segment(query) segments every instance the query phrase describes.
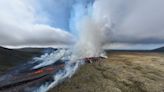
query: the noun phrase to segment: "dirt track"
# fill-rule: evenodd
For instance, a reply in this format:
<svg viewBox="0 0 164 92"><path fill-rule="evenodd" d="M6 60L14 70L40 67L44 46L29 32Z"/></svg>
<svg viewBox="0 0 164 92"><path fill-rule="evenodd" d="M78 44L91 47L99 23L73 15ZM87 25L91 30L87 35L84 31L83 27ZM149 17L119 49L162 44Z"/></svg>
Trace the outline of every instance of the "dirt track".
<svg viewBox="0 0 164 92"><path fill-rule="evenodd" d="M95 63L89 64L82 66L76 74L70 79L59 85L50 91L51 92L164 92L164 53L156 53L126 52L113 52L109 54L109 58L99 63Z"/></svg>

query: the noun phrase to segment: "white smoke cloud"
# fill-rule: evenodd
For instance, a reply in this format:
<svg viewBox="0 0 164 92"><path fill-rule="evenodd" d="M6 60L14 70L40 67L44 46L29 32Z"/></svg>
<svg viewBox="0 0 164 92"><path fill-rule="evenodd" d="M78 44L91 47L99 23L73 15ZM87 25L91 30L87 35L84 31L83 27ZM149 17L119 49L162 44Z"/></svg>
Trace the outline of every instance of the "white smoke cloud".
<svg viewBox="0 0 164 92"><path fill-rule="evenodd" d="M3 46L13 47L36 46L48 46L55 47L59 46L66 45L73 43L73 36L69 33L63 30L58 28L54 28L46 24L48 20L47 17L40 15L37 14L37 10L35 6L36 4L30 0L31 1L25 0L1 0L0 3L0 45Z"/></svg>
<svg viewBox="0 0 164 92"><path fill-rule="evenodd" d="M96 21L89 17L84 17L84 19L82 19L82 21L78 24L78 28L80 32L80 35L79 42L77 42L77 43L74 49L75 49L75 52L78 57L78 54L80 58L88 57L91 56L89 57L95 56L99 56L100 54L101 52L102 54L102 48L103 42L102 44L103 38L102 40L103 35L102 32L103 34L102 26L101 28L100 23L99 25Z"/></svg>
<svg viewBox="0 0 164 92"><path fill-rule="evenodd" d="M82 58L87 57L100 56L100 53L102 53L103 39L104 41L103 36L106 36L102 34L106 31L110 28L110 24L106 23L107 22L111 22L105 19L107 18L102 17L104 18L99 19L99 17L95 17L97 13L95 15L95 10L97 9L94 9L91 3L86 4L79 2L78 2L74 5L73 10L73 16L71 17L70 26L73 32L75 32L76 35L78 35L78 41L73 49L74 49L74 53L77 57L75 58Z"/></svg>
<svg viewBox="0 0 164 92"><path fill-rule="evenodd" d="M75 59L72 58L77 56L75 55L77 54L73 54L71 49L58 49L58 50L53 52L49 54L45 54L40 57L36 57L34 62L40 62L39 64L33 67L35 69L49 65L54 64L56 62L62 62L59 60L62 60L64 64L63 69L62 67L59 71L58 68L56 73L54 73L53 77L54 81L49 83L48 82L35 89L33 92L47 92L51 89L58 85L60 83L67 79L72 77L78 69L79 67L85 63L83 59L81 57L81 59L79 58L75 60Z"/></svg>

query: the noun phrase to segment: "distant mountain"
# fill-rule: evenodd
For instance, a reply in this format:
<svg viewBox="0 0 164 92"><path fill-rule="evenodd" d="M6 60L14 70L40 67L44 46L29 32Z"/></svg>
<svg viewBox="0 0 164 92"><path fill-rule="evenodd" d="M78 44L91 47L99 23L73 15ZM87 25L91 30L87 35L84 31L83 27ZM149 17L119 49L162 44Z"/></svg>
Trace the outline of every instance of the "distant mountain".
<svg viewBox="0 0 164 92"><path fill-rule="evenodd" d="M27 62L31 60L35 57L38 57L45 53L50 53L58 49L52 48L30 48L14 49L10 49L2 47L0 47L0 71L5 71L12 67L22 63Z"/></svg>
<svg viewBox="0 0 164 92"><path fill-rule="evenodd" d="M39 56L42 54L43 54L43 50L45 49L40 49L34 50L34 49L32 50L28 49L29 50L17 49L10 49L2 47L0 47L0 69L1 71L6 70L9 68L7 67L11 67L21 63L26 62L30 60L34 57Z"/></svg>
<svg viewBox="0 0 164 92"><path fill-rule="evenodd" d="M155 51L164 52L164 47L161 47L159 48L152 50Z"/></svg>

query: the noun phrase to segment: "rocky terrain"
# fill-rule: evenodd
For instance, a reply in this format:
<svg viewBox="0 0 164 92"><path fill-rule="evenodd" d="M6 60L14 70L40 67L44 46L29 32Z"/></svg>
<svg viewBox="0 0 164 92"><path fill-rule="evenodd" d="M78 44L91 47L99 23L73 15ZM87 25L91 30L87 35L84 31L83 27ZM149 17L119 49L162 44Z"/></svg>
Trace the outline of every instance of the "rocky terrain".
<svg viewBox="0 0 164 92"><path fill-rule="evenodd" d="M53 89L48 92L164 92L164 53L143 52L112 52L108 54L109 58L103 61L97 63L87 64L81 67L75 75L70 79L69 79L63 83L62 83Z"/></svg>

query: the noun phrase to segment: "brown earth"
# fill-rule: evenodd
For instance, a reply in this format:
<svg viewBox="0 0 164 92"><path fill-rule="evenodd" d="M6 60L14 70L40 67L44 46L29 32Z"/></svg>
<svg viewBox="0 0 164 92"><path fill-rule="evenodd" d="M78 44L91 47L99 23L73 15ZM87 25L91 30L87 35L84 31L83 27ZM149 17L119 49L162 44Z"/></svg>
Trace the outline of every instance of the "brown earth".
<svg viewBox="0 0 164 92"><path fill-rule="evenodd" d="M51 90L48 92L164 92L164 53L156 53L150 52L152 53L144 52L113 52L108 54L109 58L104 60L100 62L89 64L83 65L78 71L72 78L67 80L63 83L62 83Z"/></svg>

